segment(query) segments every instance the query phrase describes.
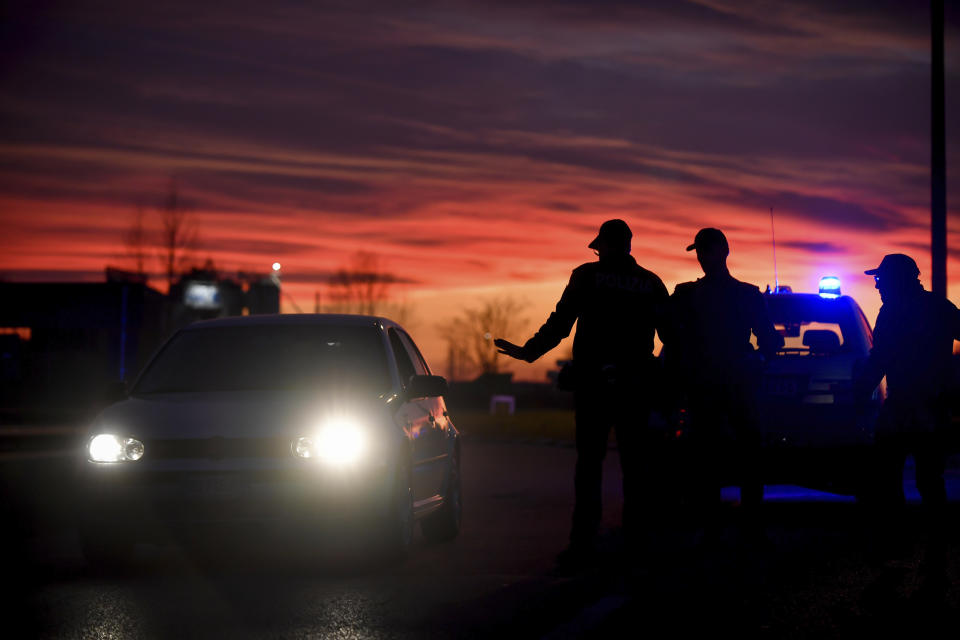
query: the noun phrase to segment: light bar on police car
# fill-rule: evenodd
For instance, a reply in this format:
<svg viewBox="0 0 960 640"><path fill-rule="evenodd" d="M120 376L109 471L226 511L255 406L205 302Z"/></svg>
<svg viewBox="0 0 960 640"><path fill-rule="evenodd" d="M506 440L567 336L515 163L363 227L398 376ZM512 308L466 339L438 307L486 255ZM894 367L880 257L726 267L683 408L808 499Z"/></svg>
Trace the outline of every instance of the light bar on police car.
<svg viewBox="0 0 960 640"><path fill-rule="evenodd" d="M819 282L819 295L824 298L831 299L840 297L841 293L841 287L840 278L833 276L827 276L821 278Z"/></svg>

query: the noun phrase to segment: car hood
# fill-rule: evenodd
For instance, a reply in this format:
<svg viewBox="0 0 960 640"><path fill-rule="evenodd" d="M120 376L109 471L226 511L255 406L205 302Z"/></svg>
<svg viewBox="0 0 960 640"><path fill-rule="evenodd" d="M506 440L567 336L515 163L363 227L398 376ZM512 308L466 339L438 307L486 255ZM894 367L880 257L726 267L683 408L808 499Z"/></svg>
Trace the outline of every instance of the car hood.
<svg viewBox="0 0 960 640"><path fill-rule="evenodd" d="M371 424L382 424L386 415L386 403L378 398L347 398L330 394L300 394L277 392L220 392L216 393L177 393L134 396L107 408L94 420L92 431L106 431L146 439L254 438L307 435L313 432L326 418L346 416Z"/></svg>

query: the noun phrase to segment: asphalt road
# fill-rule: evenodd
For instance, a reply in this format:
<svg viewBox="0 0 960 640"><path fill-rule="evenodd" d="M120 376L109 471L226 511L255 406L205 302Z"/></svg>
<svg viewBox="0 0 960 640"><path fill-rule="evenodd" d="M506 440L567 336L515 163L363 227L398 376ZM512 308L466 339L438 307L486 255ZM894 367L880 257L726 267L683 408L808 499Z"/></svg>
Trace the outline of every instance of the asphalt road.
<svg viewBox="0 0 960 640"><path fill-rule="evenodd" d="M561 447L467 441L463 450L465 518L462 536L450 543L430 546L418 537L409 558L395 565L370 562L354 551L345 555L245 546L217 554L178 545L138 547L136 563L122 572L103 573L86 566L72 522L71 468L64 458L40 453L0 457L3 496L5 637L332 637L336 638L453 637L605 637L654 632L674 634L729 631L771 636L851 635L960 620L960 553L955 534L948 549L945 586L931 591L921 565L926 549L915 506L906 512L904 534L881 548L868 543L876 530L850 500L784 487L768 487L766 539L745 538L737 528L738 508L731 492L719 540L706 545L688 523L651 520L650 536L635 554L627 554L618 526L621 499L616 451L610 451L605 470L604 534L594 563L574 575L559 575L553 557L565 544L571 504L574 450ZM951 496L960 500L960 476L950 471ZM950 512L952 530L957 532L956 502Z"/></svg>

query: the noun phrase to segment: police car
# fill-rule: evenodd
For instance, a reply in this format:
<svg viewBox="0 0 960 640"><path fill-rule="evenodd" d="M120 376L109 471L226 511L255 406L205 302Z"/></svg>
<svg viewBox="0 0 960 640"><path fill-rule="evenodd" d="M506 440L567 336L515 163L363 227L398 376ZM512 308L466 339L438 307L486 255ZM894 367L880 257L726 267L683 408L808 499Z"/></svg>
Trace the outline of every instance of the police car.
<svg viewBox="0 0 960 640"><path fill-rule="evenodd" d="M785 345L766 366L762 391L764 462L764 479L767 484L796 484L840 493L859 494L865 490L868 475L865 468L874 437L874 426L886 389L881 385L866 406L854 402L853 383L856 373L868 356L873 343L871 326L859 306L851 297L842 295L839 278L827 277L821 279L818 293L795 293L785 286L764 294L771 321L784 338Z"/></svg>

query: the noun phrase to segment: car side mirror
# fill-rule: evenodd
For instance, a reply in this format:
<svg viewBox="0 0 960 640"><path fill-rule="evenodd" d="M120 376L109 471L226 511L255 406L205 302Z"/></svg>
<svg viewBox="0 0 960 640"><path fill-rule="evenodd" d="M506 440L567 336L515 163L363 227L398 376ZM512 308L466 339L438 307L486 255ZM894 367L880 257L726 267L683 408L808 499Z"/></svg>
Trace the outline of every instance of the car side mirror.
<svg viewBox="0 0 960 640"><path fill-rule="evenodd" d="M408 399L443 396L447 393L448 387L446 379L442 376L422 375L413 375L410 379L407 385L405 394Z"/></svg>

